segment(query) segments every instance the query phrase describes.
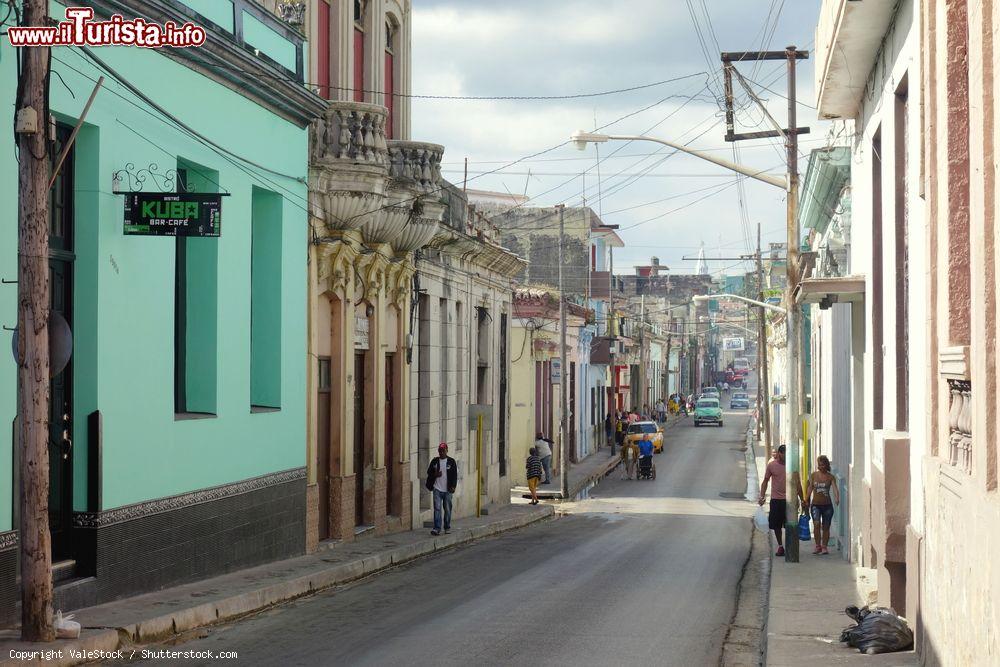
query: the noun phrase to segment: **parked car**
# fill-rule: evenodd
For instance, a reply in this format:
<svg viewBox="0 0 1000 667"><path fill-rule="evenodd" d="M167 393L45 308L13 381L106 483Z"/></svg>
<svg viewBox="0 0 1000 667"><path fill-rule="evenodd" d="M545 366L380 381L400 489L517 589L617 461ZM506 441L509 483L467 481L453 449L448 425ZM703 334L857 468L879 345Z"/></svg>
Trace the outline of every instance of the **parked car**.
<svg viewBox="0 0 1000 667"><path fill-rule="evenodd" d="M629 425L626 436L628 440L637 443L643 439L644 434L649 434L654 447L654 453L661 453L663 450L663 433L661 428L653 421L638 421Z"/></svg>
<svg viewBox="0 0 1000 667"><path fill-rule="evenodd" d="M746 392L733 392L730 403L730 409L748 409L750 405L749 396Z"/></svg>
<svg viewBox="0 0 1000 667"><path fill-rule="evenodd" d="M704 423L714 423L721 427L723 424L723 419L721 407L718 399L710 397L702 397L696 402L694 416L694 422L695 426L699 426Z"/></svg>

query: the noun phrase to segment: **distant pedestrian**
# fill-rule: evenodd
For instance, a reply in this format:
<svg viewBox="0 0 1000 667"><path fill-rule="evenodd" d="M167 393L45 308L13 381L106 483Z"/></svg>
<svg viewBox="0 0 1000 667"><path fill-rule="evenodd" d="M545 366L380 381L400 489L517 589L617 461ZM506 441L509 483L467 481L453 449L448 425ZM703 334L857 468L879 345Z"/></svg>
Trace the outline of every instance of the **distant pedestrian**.
<svg viewBox="0 0 1000 667"><path fill-rule="evenodd" d="M605 416L605 440L608 446L612 447L612 453L613 455L614 440L613 442L615 428L614 421L610 412Z"/></svg>
<svg viewBox="0 0 1000 667"><path fill-rule="evenodd" d="M532 500L530 504L535 505L539 503L537 495L537 487L544 473L542 464L536 447L531 447L526 462L526 473L528 485Z"/></svg>
<svg viewBox="0 0 1000 667"><path fill-rule="evenodd" d="M776 453L776 457L767 463L758 501L759 505L763 505L768 484L771 483L771 495L768 518L768 526L775 534L778 547L775 556L784 556L783 537L783 530L786 520L786 513L787 503L785 486L786 482L785 446L781 444Z"/></svg>
<svg viewBox="0 0 1000 667"><path fill-rule="evenodd" d="M537 432L536 439L534 446L540 459L544 472L544 479L540 484L551 484L551 469L552 449L551 448L552 441L544 437L543 433Z"/></svg>
<svg viewBox="0 0 1000 667"><path fill-rule="evenodd" d="M828 554L829 535L834 513L834 507L840 503L840 494L836 477L831 472L831 465L828 456L822 455L817 458L818 469L809 476L804 502L805 508L810 511L814 524L815 545L813 554Z"/></svg>
<svg viewBox="0 0 1000 667"><path fill-rule="evenodd" d="M659 399L656 404L655 408L657 412L658 421L662 423L666 421L666 407L662 399Z"/></svg>
<svg viewBox="0 0 1000 667"><path fill-rule="evenodd" d="M633 474L635 473L635 469L639 454L639 449L633 440L626 440L622 446L621 451L621 460L623 467L623 479L633 479Z"/></svg>
<svg viewBox="0 0 1000 667"><path fill-rule="evenodd" d="M427 470L426 488L433 493L434 525L431 535L439 535L443 527L444 533L450 533L450 528L452 512L452 498L457 486L457 464L455 460L448 456L448 445L444 442L440 442L438 449L439 456L431 461Z"/></svg>
<svg viewBox="0 0 1000 667"><path fill-rule="evenodd" d="M627 415L623 411L619 413L616 425L616 441L619 448L623 446L628 423Z"/></svg>

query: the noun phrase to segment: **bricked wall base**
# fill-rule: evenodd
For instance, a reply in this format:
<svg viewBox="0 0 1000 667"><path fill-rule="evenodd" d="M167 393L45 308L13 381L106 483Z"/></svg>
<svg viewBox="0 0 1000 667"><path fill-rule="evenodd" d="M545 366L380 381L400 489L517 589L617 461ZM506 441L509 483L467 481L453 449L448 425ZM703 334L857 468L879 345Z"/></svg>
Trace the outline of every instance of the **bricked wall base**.
<svg viewBox="0 0 1000 667"><path fill-rule="evenodd" d="M306 487L306 534L305 539L306 553L314 553L318 547L319 537L319 488L318 484L311 484Z"/></svg>
<svg viewBox="0 0 1000 667"><path fill-rule="evenodd" d="M330 478L330 525L329 532L332 539L350 541L354 539L355 517L355 475Z"/></svg>

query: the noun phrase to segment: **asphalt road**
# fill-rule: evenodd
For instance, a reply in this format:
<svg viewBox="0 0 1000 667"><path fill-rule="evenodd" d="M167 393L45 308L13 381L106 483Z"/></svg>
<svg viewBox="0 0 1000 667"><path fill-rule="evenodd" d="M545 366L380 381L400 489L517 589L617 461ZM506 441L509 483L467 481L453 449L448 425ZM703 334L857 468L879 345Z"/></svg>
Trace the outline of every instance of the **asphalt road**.
<svg viewBox="0 0 1000 667"><path fill-rule="evenodd" d="M228 626L211 629L208 636L172 648L179 650L238 651L238 664L269 665L678 665L689 667L718 664L723 641L735 608L736 589L749 551L753 505L741 499L747 487L742 449L746 412L727 412L724 427L694 427L689 419L668 430L665 452L656 457L656 481L626 481L615 472L590 492L589 498L562 505L569 513L557 519L422 559L372 578L291 603Z"/></svg>

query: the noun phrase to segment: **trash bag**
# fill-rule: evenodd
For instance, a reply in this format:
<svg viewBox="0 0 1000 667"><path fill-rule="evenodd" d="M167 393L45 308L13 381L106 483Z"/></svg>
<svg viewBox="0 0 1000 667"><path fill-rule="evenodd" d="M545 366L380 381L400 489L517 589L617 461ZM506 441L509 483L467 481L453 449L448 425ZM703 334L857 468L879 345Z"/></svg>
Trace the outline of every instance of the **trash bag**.
<svg viewBox="0 0 1000 667"><path fill-rule="evenodd" d="M73 639L80 637L81 627L80 623L73 620L74 614L63 615L60 609L56 614L54 620L54 626L57 638L64 638Z"/></svg>
<svg viewBox="0 0 1000 667"><path fill-rule="evenodd" d="M809 517L805 514L801 514L798 523L799 537L800 541L807 541L811 540L810 526Z"/></svg>
<svg viewBox="0 0 1000 667"><path fill-rule="evenodd" d="M871 608L867 606L860 608L853 606L845 608L845 613L855 621L857 625L845 629L841 634L840 641L858 649L862 654L876 654L909 650L913 644L913 634L905 619L899 616L891 608L879 607Z"/></svg>

